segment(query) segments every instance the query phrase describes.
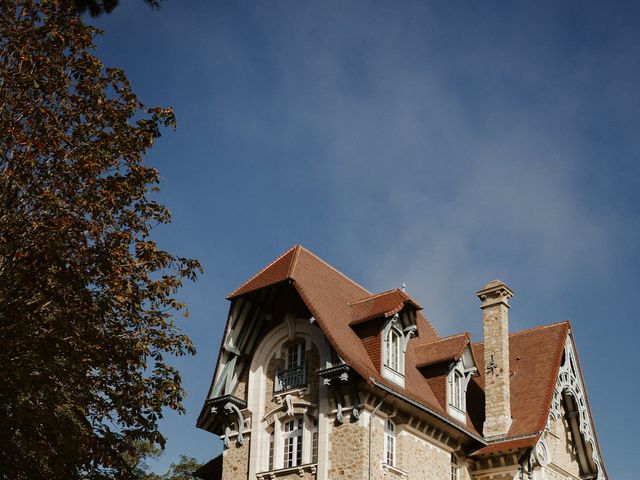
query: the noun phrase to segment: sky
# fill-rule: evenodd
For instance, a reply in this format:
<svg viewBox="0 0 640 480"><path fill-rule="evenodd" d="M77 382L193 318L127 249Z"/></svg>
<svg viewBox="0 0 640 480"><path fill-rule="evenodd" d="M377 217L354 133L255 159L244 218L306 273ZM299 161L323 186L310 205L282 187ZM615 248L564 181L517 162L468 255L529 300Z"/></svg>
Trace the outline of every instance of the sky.
<svg viewBox="0 0 640 480"><path fill-rule="evenodd" d="M142 0L131 0L93 22L105 30L97 42L97 55L108 65L124 68L138 96L149 106L173 106L178 118L177 132L167 130L148 155L148 163L157 167L163 178L159 200L173 211L173 223L155 230L156 240L168 251L199 259L206 270L197 283L185 285L180 295L189 305L191 318L176 320L196 344L197 356L175 360L188 392L184 417L169 412L161 425L168 441L165 455L151 465L161 472L183 452L204 462L221 452L220 440L194 426L209 387L228 310L227 294L293 244L300 243L373 292L399 287L403 282L442 336L469 330L474 340L482 340L481 310L474 292L494 277L505 281L515 292L510 313L511 331L569 319L572 323L603 455L611 479L637 479L632 451L640 424L636 406L640 391L634 353L640 331L637 320L640 285L640 6L637 2L411 1L163 1L160 11L151 11Z"/></svg>

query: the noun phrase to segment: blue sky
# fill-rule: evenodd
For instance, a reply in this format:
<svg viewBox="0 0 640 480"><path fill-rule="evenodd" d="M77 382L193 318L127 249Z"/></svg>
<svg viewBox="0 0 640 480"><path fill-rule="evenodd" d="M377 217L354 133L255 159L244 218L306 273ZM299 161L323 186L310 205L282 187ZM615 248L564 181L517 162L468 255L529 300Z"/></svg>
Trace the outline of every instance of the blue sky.
<svg viewBox="0 0 640 480"><path fill-rule="evenodd" d="M636 406L640 391L632 354L637 349L640 221L640 5L636 2L528 2L166 1L159 12L150 11L142 1L125 1L112 15L95 20L106 32L98 42L98 55L109 65L124 68L142 100L149 105L174 106L180 125L175 133L167 131L150 153L149 162L159 168L164 179L160 198L174 213L174 223L155 232L160 244L171 251L200 259L206 271L198 283L186 286L181 295L190 305L191 319L178 321L197 345L198 356L177 361L189 393L186 416L169 415L162 425L168 440L166 454L153 467L162 471L183 452L206 461L220 451L220 441L194 426L209 385L228 308L225 295L294 243L301 243L374 292L407 284L407 291L425 306L425 312L442 336L468 330L476 341L481 339L481 312L474 292L490 279L501 278L515 290L510 323L512 331L568 319L572 321L603 453L611 479L637 479L630 453L640 424Z"/></svg>

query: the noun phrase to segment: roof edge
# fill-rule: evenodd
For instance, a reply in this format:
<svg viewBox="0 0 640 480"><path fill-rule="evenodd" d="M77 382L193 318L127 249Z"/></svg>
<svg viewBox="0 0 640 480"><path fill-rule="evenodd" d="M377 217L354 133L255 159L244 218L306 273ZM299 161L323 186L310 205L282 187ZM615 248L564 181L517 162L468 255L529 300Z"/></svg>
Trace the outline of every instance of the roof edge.
<svg viewBox="0 0 640 480"><path fill-rule="evenodd" d="M286 280L291 280L292 267L295 265L299 251L303 247L299 244L296 244L288 249L260 270L244 282L226 297L227 300L231 300L235 298L260 289L265 287L257 288L238 294L242 289L244 287L271 267L292 251L294 251L294 256L288 270Z"/></svg>
<svg viewBox="0 0 640 480"><path fill-rule="evenodd" d="M486 446L487 444L486 440L466 429L460 424L457 423L433 409L406 395L397 391L383 383L378 381L374 377L369 377L369 382L373 385L399 398L428 413L476 441Z"/></svg>

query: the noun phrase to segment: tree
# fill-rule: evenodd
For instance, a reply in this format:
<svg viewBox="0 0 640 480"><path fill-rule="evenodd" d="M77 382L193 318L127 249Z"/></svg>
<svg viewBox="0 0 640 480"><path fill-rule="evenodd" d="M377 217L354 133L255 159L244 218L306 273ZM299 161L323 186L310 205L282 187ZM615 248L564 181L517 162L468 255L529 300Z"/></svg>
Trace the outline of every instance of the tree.
<svg viewBox="0 0 640 480"><path fill-rule="evenodd" d="M179 462L171 464L168 471L164 474L156 474L149 471L148 459L156 459L161 456L162 452L153 445L147 442L137 442L136 448L128 458L128 460L134 468L132 469L135 480L198 480L193 474L202 464L192 457L182 454L179 458Z"/></svg>
<svg viewBox="0 0 640 480"><path fill-rule="evenodd" d="M84 13L89 12L93 17L98 16L104 13L111 13L119 4L119 0L72 0L76 8L79 13ZM160 0L144 0L148 5L155 9L159 8L160 4Z"/></svg>
<svg viewBox="0 0 640 480"><path fill-rule="evenodd" d="M175 464L171 464L169 471L161 478L164 480L194 480L197 478L192 475L201 465L195 458L184 455L180 455L179 463Z"/></svg>
<svg viewBox="0 0 640 480"><path fill-rule="evenodd" d="M175 296L184 279L194 280L201 267L198 262L161 250L151 238L153 226L170 222L170 212L153 198L160 182L158 171L142 162L163 127L176 127L172 109L144 107L133 92L123 70L107 68L92 54L94 38L100 31L83 23L72 3L62 0L0 0L0 223L0 432L0 478L16 480L40 478L73 479L135 478L128 458L141 440L162 447L165 441L157 426L165 407L182 412L183 391L179 372L169 364L171 357L196 353L191 342L174 323L175 314L188 311Z"/></svg>

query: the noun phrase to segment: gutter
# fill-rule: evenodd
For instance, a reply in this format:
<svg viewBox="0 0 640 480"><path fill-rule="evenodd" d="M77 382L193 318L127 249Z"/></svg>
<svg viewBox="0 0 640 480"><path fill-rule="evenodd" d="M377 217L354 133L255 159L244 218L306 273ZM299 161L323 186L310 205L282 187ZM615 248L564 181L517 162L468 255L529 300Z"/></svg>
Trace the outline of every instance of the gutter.
<svg viewBox="0 0 640 480"><path fill-rule="evenodd" d="M373 385L407 402L425 412L426 412L442 421L448 425L469 436L485 446L488 445L486 440L464 429L460 426L438 412L394 390L371 377L368 379Z"/></svg>

